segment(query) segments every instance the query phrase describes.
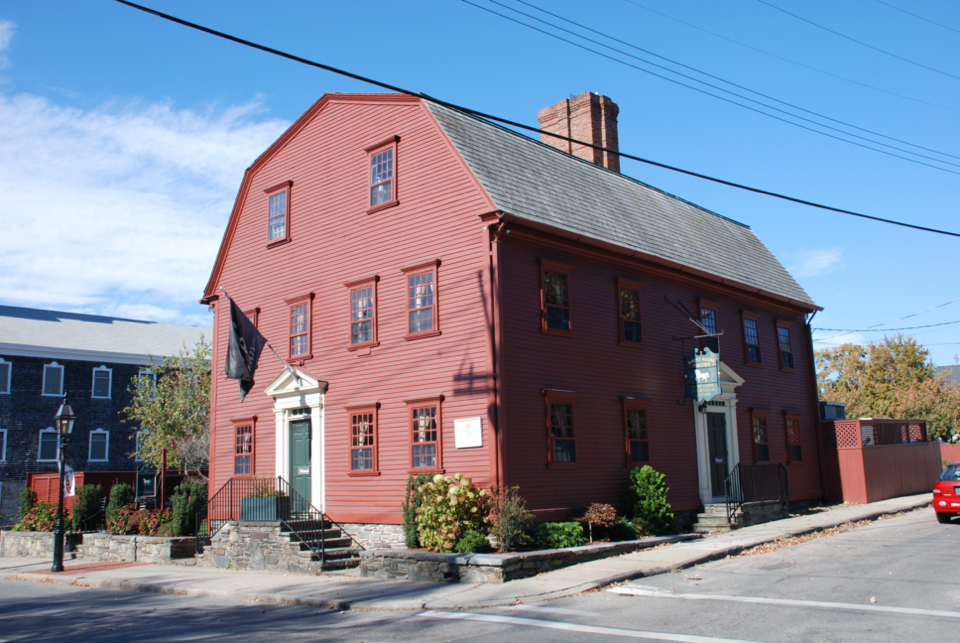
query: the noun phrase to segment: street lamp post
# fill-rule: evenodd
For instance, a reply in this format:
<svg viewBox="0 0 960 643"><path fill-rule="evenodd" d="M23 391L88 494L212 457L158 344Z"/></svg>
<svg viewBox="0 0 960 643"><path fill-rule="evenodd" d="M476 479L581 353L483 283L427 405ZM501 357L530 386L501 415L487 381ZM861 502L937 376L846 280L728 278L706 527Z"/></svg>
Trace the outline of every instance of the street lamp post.
<svg viewBox="0 0 960 643"><path fill-rule="evenodd" d="M64 451L64 445L72 431L76 417L67 401L67 397L65 393L63 402L54 418L54 425L58 434L59 493L59 501L54 543L54 556L51 572L64 572L63 562L65 530L64 519L64 476L65 472Z"/></svg>

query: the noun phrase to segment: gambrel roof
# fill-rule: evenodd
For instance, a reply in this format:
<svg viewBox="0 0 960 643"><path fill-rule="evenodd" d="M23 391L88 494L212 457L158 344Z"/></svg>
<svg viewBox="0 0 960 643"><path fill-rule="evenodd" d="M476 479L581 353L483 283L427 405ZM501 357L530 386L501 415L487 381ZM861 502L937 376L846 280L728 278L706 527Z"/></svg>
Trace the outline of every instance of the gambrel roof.
<svg viewBox="0 0 960 643"><path fill-rule="evenodd" d="M456 110L430 103L428 107L498 208L509 216L587 241L593 240L649 259L744 286L811 309L818 306L749 227L661 191L629 177L590 163L507 129Z"/></svg>

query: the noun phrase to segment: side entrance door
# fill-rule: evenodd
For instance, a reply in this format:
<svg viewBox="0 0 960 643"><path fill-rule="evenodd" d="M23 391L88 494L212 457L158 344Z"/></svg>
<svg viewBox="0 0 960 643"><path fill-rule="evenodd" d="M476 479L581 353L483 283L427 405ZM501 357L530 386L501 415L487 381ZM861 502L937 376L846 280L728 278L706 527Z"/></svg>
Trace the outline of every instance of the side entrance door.
<svg viewBox="0 0 960 643"><path fill-rule="evenodd" d="M291 483L293 487L307 502L311 501L312 472L311 459L311 424L310 419L293 421L289 423L290 437L290 452L289 456ZM291 509L296 513L303 513L306 508L297 507L295 502Z"/></svg>
<svg viewBox="0 0 960 643"><path fill-rule="evenodd" d="M707 427L709 450L709 466L711 477L712 496L717 497L726 495L724 483L728 474L728 461L726 437L725 415L717 413L707 413Z"/></svg>

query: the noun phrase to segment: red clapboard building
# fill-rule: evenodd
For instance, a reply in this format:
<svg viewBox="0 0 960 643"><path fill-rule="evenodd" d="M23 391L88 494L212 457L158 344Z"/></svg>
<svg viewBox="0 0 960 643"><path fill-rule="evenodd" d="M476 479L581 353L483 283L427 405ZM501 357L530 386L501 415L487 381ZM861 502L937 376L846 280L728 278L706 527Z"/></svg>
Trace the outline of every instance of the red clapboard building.
<svg viewBox="0 0 960 643"><path fill-rule="evenodd" d="M555 519L592 502L618 503L630 468L648 463L665 474L674 510L691 512L724 496L723 481L737 463L784 464L792 500L821 498L811 335L804 316L820 309L748 227L619 173L618 157L548 137L542 143L464 113L407 95L325 94L247 169L202 301L216 305L211 455L211 493L238 475L295 478L313 504L336 521L353 525L398 525L406 478L417 472L464 472L481 486L516 485L539 519ZM299 377L295 378L267 352L261 359L254 388L241 404L236 382L222 377L230 323L224 288ZM616 149L617 106L607 98L587 92L540 111L541 128ZM684 356L707 340L674 340L702 334L678 309L685 308L719 336L721 394L704 405L684 398Z"/></svg>

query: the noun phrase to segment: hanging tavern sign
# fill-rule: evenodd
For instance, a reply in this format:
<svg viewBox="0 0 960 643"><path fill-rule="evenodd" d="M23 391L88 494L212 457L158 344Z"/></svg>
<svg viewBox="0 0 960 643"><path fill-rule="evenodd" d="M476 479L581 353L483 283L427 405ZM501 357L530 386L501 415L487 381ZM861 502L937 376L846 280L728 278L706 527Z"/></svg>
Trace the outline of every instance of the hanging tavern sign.
<svg viewBox="0 0 960 643"><path fill-rule="evenodd" d="M694 398L698 403L708 401L719 395L721 391L719 380L719 361L718 354L705 347L702 351L695 349L691 355L684 358L685 396Z"/></svg>

